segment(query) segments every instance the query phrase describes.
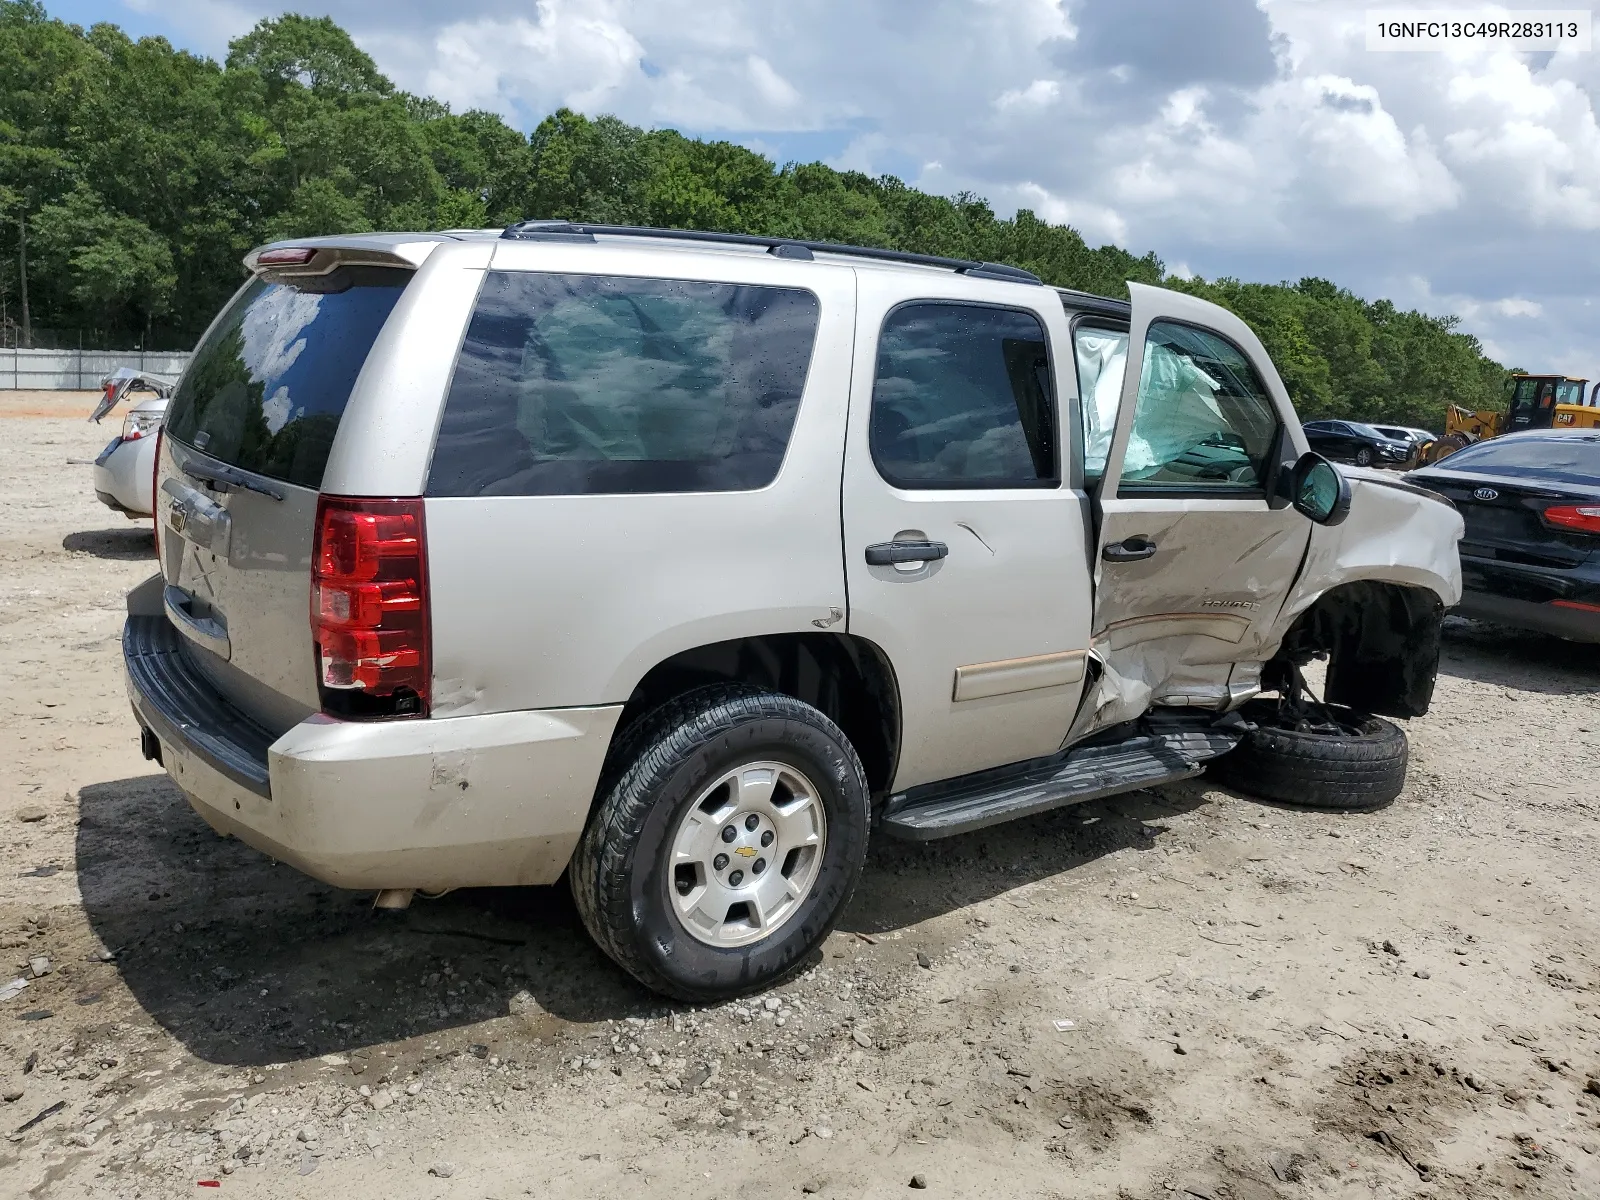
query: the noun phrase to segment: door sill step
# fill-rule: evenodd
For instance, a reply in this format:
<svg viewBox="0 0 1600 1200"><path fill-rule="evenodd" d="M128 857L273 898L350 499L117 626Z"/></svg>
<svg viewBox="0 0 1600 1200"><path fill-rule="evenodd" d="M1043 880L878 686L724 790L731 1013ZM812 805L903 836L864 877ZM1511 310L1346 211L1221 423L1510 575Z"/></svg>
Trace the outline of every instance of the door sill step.
<svg viewBox="0 0 1600 1200"><path fill-rule="evenodd" d="M1241 721L1204 724L1173 721L1151 722L1143 733L1120 742L1076 747L1064 754L910 789L890 797L882 819L882 831L902 840L924 841L957 835L1064 806L1200 775L1206 761L1231 750L1246 730Z"/></svg>

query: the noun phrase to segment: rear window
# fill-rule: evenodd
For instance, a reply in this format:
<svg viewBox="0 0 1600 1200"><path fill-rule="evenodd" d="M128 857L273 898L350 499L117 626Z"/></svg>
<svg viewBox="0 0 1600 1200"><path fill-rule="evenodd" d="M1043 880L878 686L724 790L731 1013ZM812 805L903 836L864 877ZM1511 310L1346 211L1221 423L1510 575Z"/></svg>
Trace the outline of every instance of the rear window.
<svg viewBox="0 0 1600 1200"><path fill-rule="evenodd" d="M1489 440L1463 449L1439 462L1440 470L1467 471L1510 478L1526 478L1600 485L1600 439L1590 435L1554 434L1541 436L1510 436Z"/></svg>
<svg viewBox="0 0 1600 1200"><path fill-rule="evenodd" d="M222 462L288 483L319 489L332 442L356 379L377 336L413 272L405 269L345 266L326 276L289 283L255 279L237 296L195 352L172 400L166 434Z"/></svg>
<svg viewBox="0 0 1600 1200"><path fill-rule="evenodd" d="M820 311L816 296L800 289L670 280L522 272L489 272L477 303L451 384L430 470L429 496L602 494L747 490L767 486L779 472L804 388Z"/></svg>

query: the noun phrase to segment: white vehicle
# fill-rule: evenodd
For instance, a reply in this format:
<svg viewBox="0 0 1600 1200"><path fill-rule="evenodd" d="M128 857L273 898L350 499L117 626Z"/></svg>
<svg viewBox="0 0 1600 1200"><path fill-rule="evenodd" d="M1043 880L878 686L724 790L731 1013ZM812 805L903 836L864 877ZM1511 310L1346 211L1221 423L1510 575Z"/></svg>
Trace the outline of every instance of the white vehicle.
<svg viewBox="0 0 1600 1200"><path fill-rule="evenodd" d="M1401 441L1407 441L1416 446L1421 446L1433 441L1438 440L1438 436L1430 431L1416 427L1411 427L1373 424L1373 428L1386 437Z"/></svg>
<svg viewBox="0 0 1600 1200"><path fill-rule="evenodd" d="M926 840L1214 769L1239 789L1323 807L1370 808L1395 798L1406 775L1405 735L1379 715L1420 716L1431 699L1443 611L1460 598L1459 515L1439 498L1378 472L1343 472L1311 453L1272 361L1242 320L1194 297L1132 284L1132 304L1053 289L1017 268L786 240L535 222L498 231L308 239L252 252L249 280L205 335L173 398L157 463L159 574L130 594L123 653L143 742L211 825L324 881L403 906L417 889L569 882L588 929L615 961L656 991L698 1001L760 989L798 968L839 917L863 867L869 833ZM1299 667L1329 655L1325 698L1308 697Z"/></svg>
<svg viewBox="0 0 1600 1200"><path fill-rule="evenodd" d="M121 431L96 457L93 477L96 496L102 503L132 519L151 518L157 433L176 381L164 376L138 373L125 366L101 380L102 397L89 420L97 425L130 393L144 394L125 414Z"/></svg>

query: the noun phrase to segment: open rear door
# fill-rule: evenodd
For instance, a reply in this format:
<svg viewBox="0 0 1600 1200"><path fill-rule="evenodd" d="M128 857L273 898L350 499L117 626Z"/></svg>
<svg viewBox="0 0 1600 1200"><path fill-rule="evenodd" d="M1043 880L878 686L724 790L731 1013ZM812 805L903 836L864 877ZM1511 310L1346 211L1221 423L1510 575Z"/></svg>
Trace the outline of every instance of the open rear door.
<svg viewBox="0 0 1600 1200"><path fill-rule="evenodd" d="M1092 648L1103 669L1096 695L1075 724L1074 737L1136 717L1153 705L1225 708L1257 689L1267 636L1300 568L1312 524L1274 494L1279 476L1307 447L1280 378L1259 341L1239 318L1211 303L1163 289L1131 283L1132 307L1128 360L1117 422L1096 501L1098 542Z"/></svg>

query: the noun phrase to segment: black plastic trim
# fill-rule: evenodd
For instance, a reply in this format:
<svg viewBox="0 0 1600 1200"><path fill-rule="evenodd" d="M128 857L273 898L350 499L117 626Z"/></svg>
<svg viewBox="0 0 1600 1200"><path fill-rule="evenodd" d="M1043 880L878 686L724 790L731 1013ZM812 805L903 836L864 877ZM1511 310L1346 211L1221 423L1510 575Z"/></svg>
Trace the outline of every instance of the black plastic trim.
<svg viewBox="0 0 1600 1200"><path fill-rule="evenodd" d="M1128 481L1126 485L1119 486L1118 499L1187 499L1252 500L1265 501L1269 498L1266 490L1260 486L1238 487L1233 485L1210 483L1187 486L1162 483L1144 487L1138 481Z"/></svg>
<svg viewBox="0 0 1600 1200"><path fill-rule="evenodd" d="M940 560L948 556L948 545L942 541L928 540L891 542L869 545L865 551L865 558L868 565L880 566L916 562L930 562Z"/></svg>
<svg viewBox="0 0 1600 1200"><path fill-rule="evenodd" d="M883 832L905 840L925 841L975 831L995 824L1061 807L1191 777L1202 772L1205 762L1231 750L1249 729L1241 719L1213 714L1152 714L1140 721L1137 734L1120 741L1096 745L1084 744L1051 756L913 788L890 797L883 814Z"/></svg>
<svg viewBox="0 0 1600 1200"><path fill-rule="evenodd" d="M271 798L268 750L275 737L231 705L183 656L181 635L164 616L129 616L123 633L123 654L137 717L161 740L190 753L232 781L261 797Z"/></svg>
<svg viewBox="0 0 1600 1200"><path fill-rule="evenodd" d="M1131 320L1132 307L1130 301L1121 300L1061 287L1053 288L1061 298L1064 307L1070 311L1093 314L1120 319L1125 322Z"/></svg>

